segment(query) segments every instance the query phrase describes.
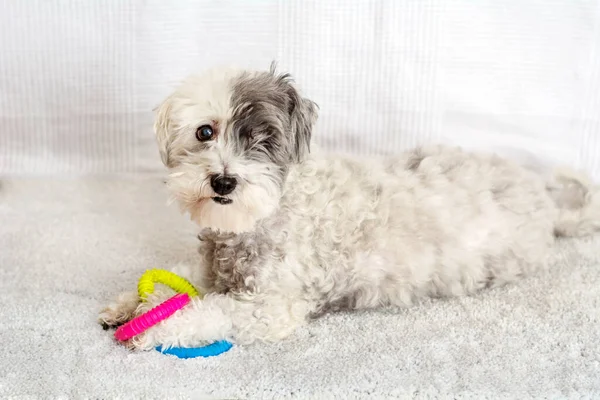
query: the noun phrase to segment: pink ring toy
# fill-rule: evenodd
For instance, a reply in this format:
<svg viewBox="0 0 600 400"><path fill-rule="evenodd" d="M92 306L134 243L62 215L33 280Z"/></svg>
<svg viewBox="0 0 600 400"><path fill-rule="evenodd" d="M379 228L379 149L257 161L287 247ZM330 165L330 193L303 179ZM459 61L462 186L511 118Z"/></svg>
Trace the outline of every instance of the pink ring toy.
<svg viewBox="0 0 600 400"><path fill-rule="evenodd" d="M141 315L135 318L118 328L114 335L117 340L124 341L129 339L145 331L156 324L172 315L178 310L182 308L189 303L190 299L189 295L186 293L182 293L176 295Z"/></svg>

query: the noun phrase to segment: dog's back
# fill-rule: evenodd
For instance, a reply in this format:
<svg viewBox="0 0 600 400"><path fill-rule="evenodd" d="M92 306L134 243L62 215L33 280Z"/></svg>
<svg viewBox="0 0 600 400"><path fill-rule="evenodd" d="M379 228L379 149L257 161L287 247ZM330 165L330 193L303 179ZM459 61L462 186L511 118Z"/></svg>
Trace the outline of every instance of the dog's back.
<svg viewBox="0 0 600 400"><path fill-rule="evenodd" d="M589 185L575 175L556 175L550 182L537 172L521 167L516 163L493 155L470 153L453 147L433 146L414 150L394 158L365 160L317 155L291 174L282 203L297 216L292 219L290 253L298 253L298 249L311 249L300 257L299 263L313 266L306 269L312 276L308 278L315 296L323 295L323 303L359 308L389 304L404 305L421 296L443 296L469 294L481 288L505 284L544 266L556 235L571 236L590 233L599 227L600 206Z"/></svg>

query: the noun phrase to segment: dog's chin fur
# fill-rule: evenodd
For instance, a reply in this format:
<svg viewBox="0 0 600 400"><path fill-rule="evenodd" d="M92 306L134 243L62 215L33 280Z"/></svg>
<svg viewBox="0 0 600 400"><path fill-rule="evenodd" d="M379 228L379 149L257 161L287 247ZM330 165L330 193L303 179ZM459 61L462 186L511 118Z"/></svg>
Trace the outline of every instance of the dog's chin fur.
<svg viewBox="0 0 600 400"><path fill-rule="evenodd" d="M218 203L211 197L191 197L185 192L194 191L193 186L173 191L173 195L177 200L182 211L189 213L190 217L199 227L204 229L208 228L219 232L242 233L254 230L257 222L271 215L278 207L280 194L278 188L247 184L246 188L237 191L233 194L226 197L231 202L227 204ZM168 185L172 189L176 185L172 182Z"/></svg>
<svg viewBox="0 0 600 400"><path fill-rule="evenodd" d="M420 297L468 295L484 288L506 284L543 267L556 236L576 236L594 233L600 228L600 196L593 184L577 174L563 172L546 176L493 155L471 153L441 146L413 149L395 157L364 160L321 154L309 154L310 133L317 114L313 103L301 97L285 74L225 70L190 78L159 107L155 126L161 157L171 173L166 183L175 200L201 228L200 265L180 272L209 293L202 299L194 299L188 307L133 340L132 345L146 350L158 344L191 347L224 338L243 343L259 340L280 340L311 317L329 310L371 308L384 305L407 306ZM116 325L164 300L166 295L138 306L134 295L123 295L100 315L102 323ZM233 192L220 196L211 186L211 176L226 175L237 179ZM210 142L199 142L194 131L204 124L212 124L217 134ZM213 201L217 195L231 200L228 205Z"/></svg>
<svg viewBox="0 0 600 400"><path fill-rule="evenodd" d="M224 206L213 202L204 200L195 207L191 209L190 214L191 219L203 228L208 228L220 232L224 232L239 233L251 231L255 228L256 222L262 216L255 216L247 212L243 206L236 203Z"/></svg>

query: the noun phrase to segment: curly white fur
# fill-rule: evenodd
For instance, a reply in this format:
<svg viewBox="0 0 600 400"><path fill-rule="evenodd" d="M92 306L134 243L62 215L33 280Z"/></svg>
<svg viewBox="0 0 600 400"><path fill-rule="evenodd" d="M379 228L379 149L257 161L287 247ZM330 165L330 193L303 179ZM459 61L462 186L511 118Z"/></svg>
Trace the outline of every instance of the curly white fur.
<svg viewBox="0 0 600 400"><path fill-rule="evenodd" d="M436 146L415 149L391 158L359 159L313 152L307 156L316 107L301 97L288 79L273 72L235 72L227 70L190 78L160 107L156 127L162 158L172 171L167 184L182 207L202 229L199 266L177 271L210 293L133 340L132 346L146 350L158 344L169 346L193 346L224 338L240 343L283 339L311 318L329 310L373 308L383 306L408 306L417 298L468 295L482 288L506 284L545 266L547 255L556 235L569 236L592 233L600 228L600 197L590 183L575 174L561 172L549 178L494 155L469 153L456 148ZM101 313L100 320L114 326L166 299L171 293L165 292L140 305L127 295ZM220 204L208 178L214 174L233 176L240 183L228 197L232 203ZM194 133L197 127L209 122L220 132L210 143L199 144Z"/></svg>

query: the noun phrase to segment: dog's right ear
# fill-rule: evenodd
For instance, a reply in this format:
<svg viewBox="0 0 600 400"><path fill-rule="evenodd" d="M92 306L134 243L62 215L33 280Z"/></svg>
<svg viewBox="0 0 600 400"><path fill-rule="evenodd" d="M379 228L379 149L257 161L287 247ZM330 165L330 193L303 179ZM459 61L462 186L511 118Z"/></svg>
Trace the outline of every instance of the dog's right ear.
<svg viewBox="0 0 600 400"><path fill-rule="evenodd" d="M156 113L154 125L154 130L162 162L165 166L170 167L172 160L170 160L170 148L171 140L170 136L172 132L172 123L171 119L172 99L170 95L154 110Z"/></svg>

